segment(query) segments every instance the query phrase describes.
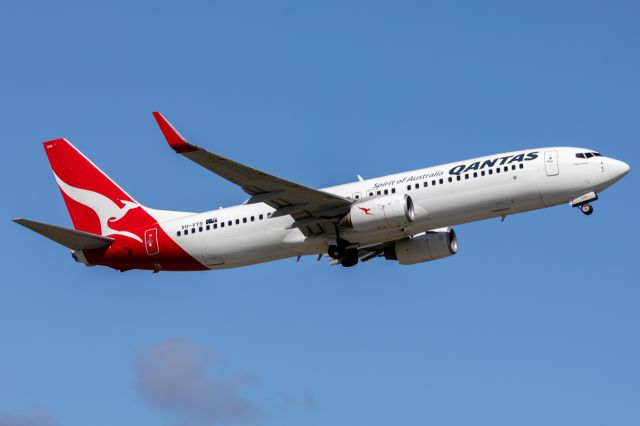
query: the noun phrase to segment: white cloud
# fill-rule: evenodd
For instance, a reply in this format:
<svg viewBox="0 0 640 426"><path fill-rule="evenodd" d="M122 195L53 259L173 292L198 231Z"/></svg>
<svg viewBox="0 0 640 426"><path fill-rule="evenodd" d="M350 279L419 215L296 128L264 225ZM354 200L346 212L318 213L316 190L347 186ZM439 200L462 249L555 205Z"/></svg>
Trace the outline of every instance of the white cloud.
<svg viewBox="0 0 640 426"><path fill-rule="evenodd" d="M245 372L222 378L211 375L210 370L221 364L221 359L216 352L210 349L199 347L187 340L169 339L161 342L144 350L137 362L135 387L144 400L152 406L170 414L181 425L197 426L214 425L249 420L259 417L259 411L254 404L239 394L239 389L253 381L253 377Z"/></svg>

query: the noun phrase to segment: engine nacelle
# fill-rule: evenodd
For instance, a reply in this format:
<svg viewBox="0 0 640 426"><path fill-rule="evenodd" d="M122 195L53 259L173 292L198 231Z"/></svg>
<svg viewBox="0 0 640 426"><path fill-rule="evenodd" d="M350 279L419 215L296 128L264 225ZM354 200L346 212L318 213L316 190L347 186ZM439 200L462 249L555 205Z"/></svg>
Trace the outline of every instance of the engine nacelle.
<svg viewBox="0 0 640 426"><path fill-rule="evenodd" d="M380 229L398 228L405 227L414 221L415 215L414 206L411 197L405 194L394 194L386 196L376 197L368 200L364 200L353 203L349 213L339 221L339 225L344 227L351 228L357 231L370 231Z"/></svg>
<svg viewBox="0 0 640 426"><path fill-rule="evenodd" d="M383 254L387 260L398 260L400 264L406 265L435 260L450 256L456 254L458 247L456 234L452 228L441 228L408 238L396 241L393 245L386 248Z"/></svg>

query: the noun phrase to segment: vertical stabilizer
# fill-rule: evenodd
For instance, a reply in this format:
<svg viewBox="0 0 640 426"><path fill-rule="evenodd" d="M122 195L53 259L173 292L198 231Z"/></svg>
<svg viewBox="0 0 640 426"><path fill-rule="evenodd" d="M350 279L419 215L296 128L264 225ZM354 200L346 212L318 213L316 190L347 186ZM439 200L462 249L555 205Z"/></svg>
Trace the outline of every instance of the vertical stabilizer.
<svg viewBox="0 0 640 426"><path fill-rule="evenodd" d="M129 231L154 223L156 221L133 198L96 166L66 139L56 139L44 143L43 145L74 226L76 230L104 236L122 235L142 242L140 236Z"/></svg>

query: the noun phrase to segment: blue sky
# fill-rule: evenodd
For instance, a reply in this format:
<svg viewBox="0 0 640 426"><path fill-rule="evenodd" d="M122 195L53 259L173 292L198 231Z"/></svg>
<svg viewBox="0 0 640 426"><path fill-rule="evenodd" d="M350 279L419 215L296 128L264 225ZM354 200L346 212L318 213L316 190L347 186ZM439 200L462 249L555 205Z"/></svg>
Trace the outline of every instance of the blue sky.
<svg viewBox="0 0 640 426"><path fill-rule="evenodd" d="M0 320L0 426L206 425L211 424L332 425L636 425L640 423L640 357L637 264L637 164L640 136L640 5L633 1L340 2L7 2L0 17L0 108L4 151L0 171L2 186ZM39 142L65 136L142 203L157 208L198 211L240 203L246 196L236 187L170 152L150 113L160 110L193 142L234 159L308 185L320 187L368 177L526 147L565 145L590 147L631 164L631 174L601 195L590 218L566 206L457 227L461 249L455 258L408 267L377 260L350 270L309 259L282 261L235 270L184 274L113 271L76 265L64 249L9 222L19 216L67 226L71 225ZM175 387L157 388L173 376Z"/></svg>

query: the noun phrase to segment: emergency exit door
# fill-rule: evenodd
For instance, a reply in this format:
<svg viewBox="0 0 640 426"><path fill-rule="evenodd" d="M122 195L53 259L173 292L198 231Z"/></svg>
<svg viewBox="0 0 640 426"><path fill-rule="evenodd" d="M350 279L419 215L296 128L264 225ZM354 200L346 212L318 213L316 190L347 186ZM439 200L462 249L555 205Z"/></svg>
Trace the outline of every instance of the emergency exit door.
<svg viewBox="0 0 640 426"><path fill-rule="evenodd" d="M558 157L558 151L547 151L544 158L545 164L545 168L547 176L554 176L559 174Z"/></svg>

